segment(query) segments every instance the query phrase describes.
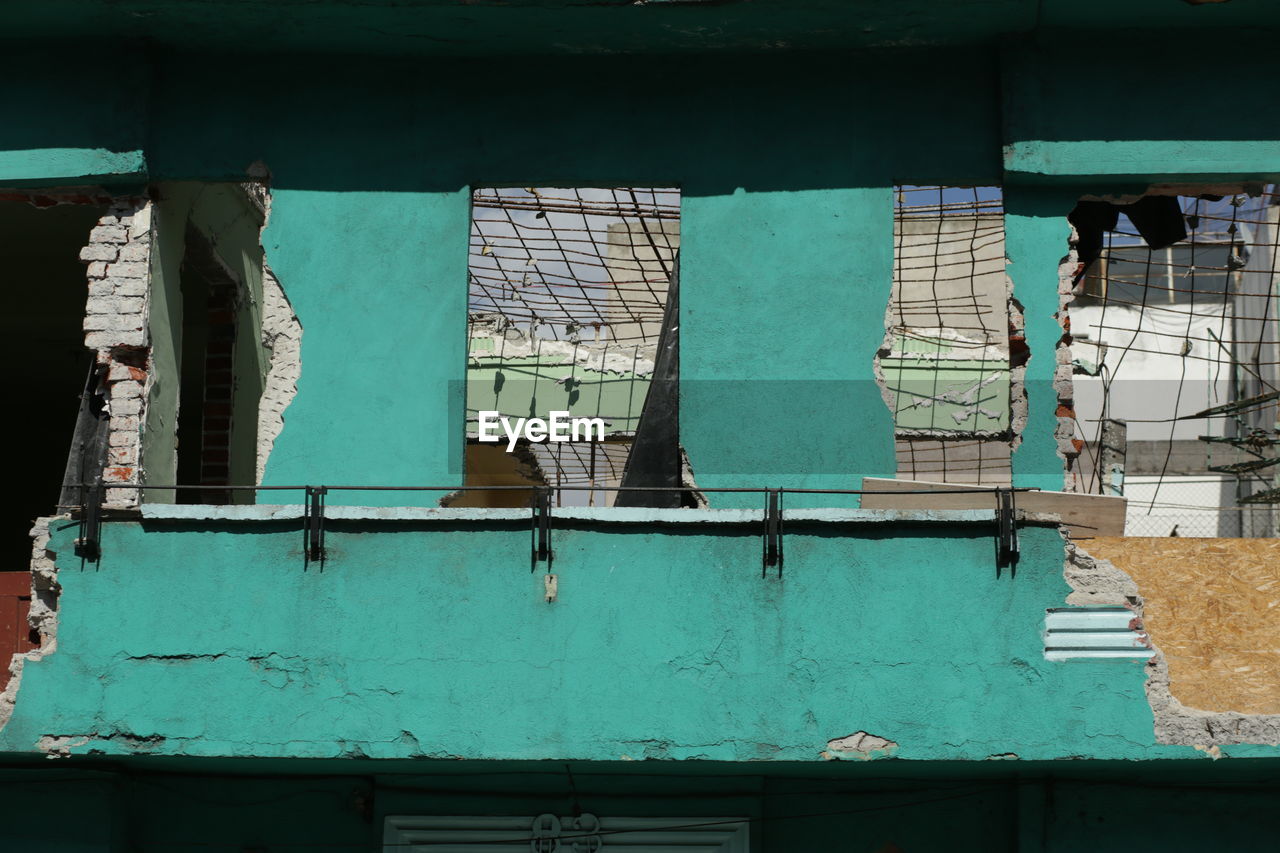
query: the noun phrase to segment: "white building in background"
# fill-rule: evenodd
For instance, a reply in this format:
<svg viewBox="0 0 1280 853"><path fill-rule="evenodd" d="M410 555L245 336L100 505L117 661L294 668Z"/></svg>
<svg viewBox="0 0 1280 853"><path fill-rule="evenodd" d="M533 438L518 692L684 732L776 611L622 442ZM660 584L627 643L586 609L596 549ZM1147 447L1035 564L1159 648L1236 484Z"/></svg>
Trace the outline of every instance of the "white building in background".
<svg viewBox="0 0 1280 853"><path fill-rule="evenodd" d="M1235 475L1210 471L1210 466L1231 460L1232 445L1201 440L1206 437L1238 436L1253 426L1275 428L1274 407L1240 415L1194 418L1188 416L1253 395L1257 382L1237 363L1257 362L1253 370L1274 378L1275 306L1266 294L1274 291L1275 279L1271 261L1276 207L1253 207L1239 218L1234 235L1220 215L1208 216L1190 240L1154 252L1136 239L1116 239L1089 272L1081 295L1069 306L1075 361L1075 405L1081 435L1090 445L1080 462L1094 469L1084 474L1091 491L1107 491L1107 478L1096 458L1102 418L1127 422L1124 493L1128 500L1127 536L1213 536L1272 535L1271 510L1265 506L1241 507L1238 498L1265 489L1275 478L1274 468L1242 480ZM1256 335L1266 353L1248 344ZM1195 201L1187 199L1183 208L1190 213Z"/></svg>

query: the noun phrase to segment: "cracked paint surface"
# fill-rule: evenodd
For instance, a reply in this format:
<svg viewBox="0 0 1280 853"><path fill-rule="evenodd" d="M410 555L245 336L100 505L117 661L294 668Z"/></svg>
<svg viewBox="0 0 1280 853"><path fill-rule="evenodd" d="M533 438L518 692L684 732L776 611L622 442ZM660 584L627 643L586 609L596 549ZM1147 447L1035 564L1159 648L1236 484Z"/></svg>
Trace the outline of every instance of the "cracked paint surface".
<svg viewBox="0 0 1280 853"><path fill-rule="evenodd" d="M1015 576L993 572L988 526L968 523L878 526L796 521L788 524L786 578L759 578L759 538L735 525L689 524L680 532L586 520L554 533L559 594L549 607L541 579L528 581L528 528L483 520L427 528L351 520L328 533L329 559L304 571L294 524L216 519L108 523L100 566L69 557L77 526L55 521L50 546L61 559L58 653L27 663L13 718L0 733L0 748L24 752L225 756L637 760L820 761L824 758L983 759L1015 750L1021 759L1203 756L1192 748L1157 745L1141 666L1103 661L1060 666L1041 659L1042 611L1065 598L1061 538L1052 526L1023 529L1023 559ZM901 602L909 600L918 614L968 614L963 618L919 618L903 633ZM1258 747L1223 746L1224 754L1257 754Z"/></svg>

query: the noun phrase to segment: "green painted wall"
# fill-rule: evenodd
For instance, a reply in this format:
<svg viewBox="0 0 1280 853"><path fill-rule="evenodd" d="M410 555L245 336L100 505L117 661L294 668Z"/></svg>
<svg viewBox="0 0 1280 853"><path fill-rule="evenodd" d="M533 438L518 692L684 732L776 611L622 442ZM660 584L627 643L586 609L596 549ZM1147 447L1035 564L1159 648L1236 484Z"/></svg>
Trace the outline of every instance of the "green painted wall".
<svg viewBox="0 0 1280 853"><path fill-rule="evenodd" d="M1059 264L1067 254L1070 229L1065 217L1074 206L1078 193L1061 189L1038 189L1014 186L1005 189L1007 271L1014 284L1014 296L1022 305L1025 321L1025 335L1030 354L1024 377L1028 409L1027 423L1022 432L1022 441L1012 454L1014 486L1059 490L1063 488L1063 459L1059 456L1056 440L1058 398L1053 383L1057 360L1056 347L1065 332L1057 316L1059 305Z"/></svg>
<svg viewBox="0 0 1280 853"><path fill-rule="evenodd" d="M72 49L60 44L45 47L29 42L20 47L9 41L0 63L5 83L0 89L0 100L6 120L0 123L0 185L80 185L100 182L109 184L138 183L148 171L144 150L148 124L147 108L153 70L142 57L117 48L110 59L110 77L105 77L101 52ZM12 32L4 27L6 38L13 38ZM56 51L57 62L49 61Z"/></svg>
<svg viewBox="0 0 1280 853"><path fill-rule="evenodd" d="M73 753L229 756L615 760L654 759L821 762L828 741L861 730L897 741L897 759L979 760L1012 752L1024 759L1196 757L1192 748L1156 747L1140 662L1045 662L1042 652L1043 611L1064 601L1061 539L1053 528L1024 528L1017 576L993 570L991 524L787 523L785 579L761 578L759 524L662 526L561 521L553 536L560 600L545 603L541 574L530 572L527 521L485 522L479 512L472 523L331 522L326 563L304 570L297 522L118 522L106 526L101 564L83 565L69 553L78 526L64 523L55 536L62 588L57 652L26 667L14 717L0 733L0 750L33 751L43 736L71 737ZM1227 754L1275 754L1275 749L1228 747Z"/></svg>
<svg viewBox="0 0 1280 853"><path fill-rule="evenodd" d="M1003 62L1005 142L1004 161L1008 181L1089 183L1091 175L1114 179L1203 180L1275 179L1280 172L1275 143L1280 127L1271 111L1261 107L1274 77L1271 32L1260 27L1215 38L1203 32L1197 39L1166 32L1138 40L1133 32L1064 31L1010 41ZM1232 56L1226 63L1187 66L1188 57L1206 57L1229 42ZM1248 14L1243 4L1235 2L1210 14ZM1106 56L1108 61L1082 62L1081 46L1096 56ZM1230 115L1215 106L1228 101L1242 106ZM1166 4L1170 13L1183 4Z"/></svg>
<svg viewBox="0 0 1280 853"><path fill-rule="evenodd" d="M1005 169L1009 270L1028 316L1030 423L1013 464L1019 484L1054 486L1062 481L1053 446L1052 374L1058 262L1066 250L1065 214L1089 175L1162 176L1180 172L1178 140L1216 140L1255 173L1280 173L1276 131L1252 115L1243 131L1185 130L1186 110L1145 123L1116 120L1123 107L1109 102L1076 126L1083 98L1059 60L1039 49L816 55L421 60L168 53L159 45L103 98L79 87L90 65L78 61L0 94L11 123L0 131L0 183L66 185L99 174L114 180L171 179L238 180L255 161L271 169L274 205L262 245L304 328L301 384L267 468L267 483L457 484L466 342L467 209L472 185L670 184L682 188L682 438L702 486L855 486L860 476L893 472L892 422L871 375L892 274L892 185L930 182L998 184ZM1040 618L1065 597L1057 532L1027 529L1018 576L993 574L991 529L892 525L848 531L788 524L786 581L760 580L758 532L579 525L555 533L562 601L547 606L528 567L527 521L400 529L336 522L331 561L302 572L297 525L111 523L101 564L84 566L69 557L70 528L54 543L63 561L59 652L27 668L17 712L0 745L28 753L43 734L90 737L81 748L128 754L620 759L817 760L827 740L861 729L898 740L901 759L975 759L1016 750L1024 759L1169 757L1192 751L1154 746L1140 667L1106 663L1046 664L1040 656ZM1148 60L1130 49L1087 80L1113 83ZM1269 77L1239 76L1240 102L1270 98ZM385 494L341 493L330 503L424 502ZM31 57L6 57L3 67L16 76Z"/></svg>

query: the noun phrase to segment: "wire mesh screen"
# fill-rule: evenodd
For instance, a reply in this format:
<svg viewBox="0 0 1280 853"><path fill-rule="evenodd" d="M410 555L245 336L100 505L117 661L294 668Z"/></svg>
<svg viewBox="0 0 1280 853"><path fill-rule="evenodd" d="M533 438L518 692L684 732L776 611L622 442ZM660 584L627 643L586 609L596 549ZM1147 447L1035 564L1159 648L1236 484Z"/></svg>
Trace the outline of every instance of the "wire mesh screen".
<svg viewBox="0 0 1280 853"><path fill-rule="evenodd" d="M1276 536L1273 514L1279 459L1276 404L1280 382L1276 299L1277 201L1272 188L1255 188L1250 192L1177 196L1159 199L1168 212L1160 223L1144 222L1132 206L1125 206L1102 236L1096 259L1086 250L1089 234L1079 231L1080 259L1070 306L1078 436L1086 441L1085 482L1089 492L1106 490L1097 455L1091 455L1104 419L1125 421L1129 446L1150 445L1156 452L1125 460L1125 492L1130 502L1127 532L1131 535Z"/></svg>
<svg viewBox="0 0 1280 853"><path fill-rule="evenodd" d="M1002 192L996 187L899 186L895 188L893 285L886 318L886 340L877 360L895 422L899 478L1002 486L1010 481L1010 397L1011 393L1009 285L1005 272L1004 228Z"/></svg>
<svg viewBox="0 0 1280 853"><path fill-rule="evenodd" d="M482 188L474 191L469 264L469 352L467 392L467 435L476 436L478 411L492 409L510 417L546 417L551 410L605 420L605 442L531 443L528 448L536 460L534 480L563 489L558 498L563 504L609 504L614 495L591 490L619 483L648 389L679 244L679 190L667 188Z"/></svg>
<svg viewBox="0 0 1280 853"><path fill-rule="evenodd" d="M596 189L507 188L474 191L469 267L471 315L495 314L532 335L567 341L606 341L618 344L653 343L659 330L679 232L679 191L672 189L634 188Z"/></svg>

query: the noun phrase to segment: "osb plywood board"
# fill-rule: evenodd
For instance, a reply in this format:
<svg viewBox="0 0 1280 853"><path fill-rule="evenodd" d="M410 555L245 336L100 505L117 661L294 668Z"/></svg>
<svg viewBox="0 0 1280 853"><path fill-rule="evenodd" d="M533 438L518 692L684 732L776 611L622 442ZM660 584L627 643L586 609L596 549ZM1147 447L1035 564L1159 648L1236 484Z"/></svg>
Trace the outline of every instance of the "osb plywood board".
<svg viewBox="0 0 1280 853"><path fill-rule="evenodd" d="M989 486L981 489L960 484L865 477L862 481L861 507L869 509L995 509L996 500ZM1028 512L1056 514L1060 516L1072 539L1086 539L1097 536L1123 536L1127 501L1122 497L1043 491L1017 492L1015 500L1017 508ZM948 490L949 493L927 494L918 493L930 489ZM970 488L974 489L972 494L962 491Z"/></svg>
<svg viewBox="0 0 1280 853"><path fill-rule="evenodd" d="M1169 668L1171 694L1187 707L1214 712L1233 711L1252 714L1280 714L1280 539L1231 539L1108 537L1081 543L1091 556L1108 560L1133 578L1144 601L1144 625L1154 644L1165 654Z"/></svg>

